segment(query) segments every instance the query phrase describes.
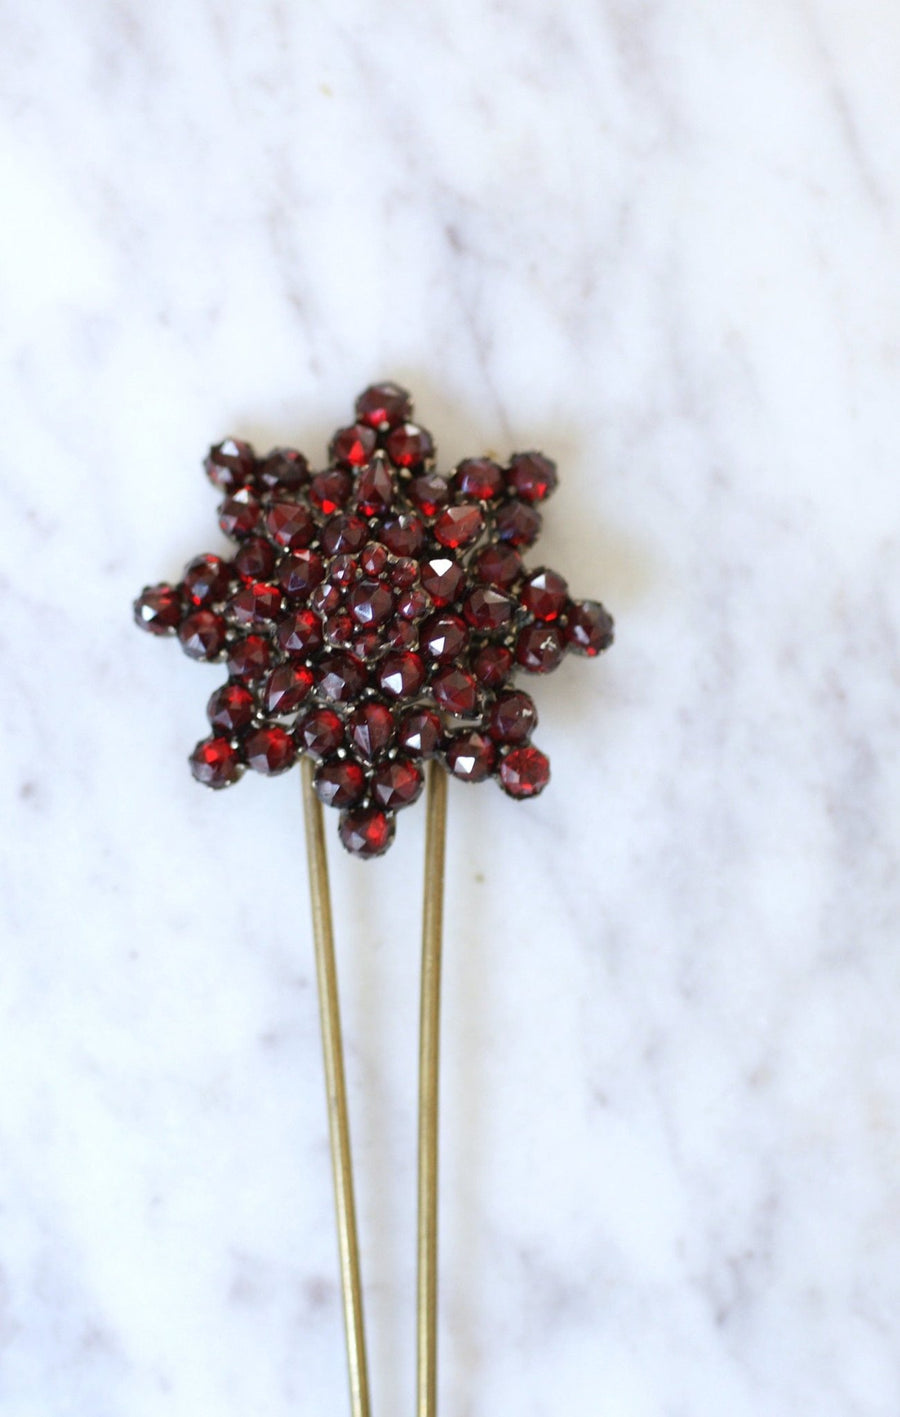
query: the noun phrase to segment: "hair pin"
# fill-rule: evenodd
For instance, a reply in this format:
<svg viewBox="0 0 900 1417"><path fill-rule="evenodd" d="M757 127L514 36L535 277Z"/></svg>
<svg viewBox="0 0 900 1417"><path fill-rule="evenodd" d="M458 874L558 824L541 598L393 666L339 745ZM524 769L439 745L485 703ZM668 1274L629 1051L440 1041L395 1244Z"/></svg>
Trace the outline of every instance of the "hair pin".
<svg viewBox="0 0 900 1417"><path fill-rule="evenodd" d="M439 1030L447 775L475 784L493 778L511 799L535 798L550 781L549 759L531 740L539 719L532 697L513 682L515 673L547 674L570 652L595 657L613 641L613 621L599 601L572 599L565 578L548 567L525 568L522 554L536 542L543 522L540 506L557 485L556 464L537 451L515 454L504 467L488 457L467 458L445 476L435 471L435 446L429 431L414 423L410 395L394 383L369 386L356 401L354 422L333 435L326 469L314 473L302 452L280 447L259 458L248 443L231 438L211 448L204 467L222 496L218 525L237 547L230 559L210 552L191 560L180 581L146 588L134 603L135 620L145 631L178 638L189 657L227 664L228 678L206 705L211 730L189 756L194 778L215 790L231 787L247 769L276 776L300 761L351 1398L352 1417L369 1417L370 1408L341 1026L322 805L340 809L338 833L345 849L363 860L382 855L393 843L397 812L417 801L427 781L419 1068L417 1341L417 1417L435 1417L437 1360L437 1238Z"/></svg>

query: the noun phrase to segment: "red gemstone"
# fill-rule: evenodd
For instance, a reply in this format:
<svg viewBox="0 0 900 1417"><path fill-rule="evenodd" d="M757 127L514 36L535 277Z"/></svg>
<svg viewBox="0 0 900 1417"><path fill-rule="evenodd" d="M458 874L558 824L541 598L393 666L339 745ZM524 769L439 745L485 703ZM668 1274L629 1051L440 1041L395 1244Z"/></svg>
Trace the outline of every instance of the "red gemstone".
<svg viewBox="0 0 900 1417"><path fill-rule="evenodd" d="M281 447L272 450L259 466L259 481L268 490L296 491L309 480L309 468L307 460L302 453L293 449Z"/></svg>
<svg viewBox="0 0 900 1417"><path fill-rule="evenodd" d="M388 510L393 503L395 492L393 478L389 469L383 460L380 458L369 466L365 467L358 478L357 487L357 507L361 514L367 517L378 515Z"/></svg>
<svg viewBox="0 0 900 1417"><path fill-rule="evenodd" d="M382 575L388 564L388 553L383 546L372 541L364 547L359 558L359 563L364 573L368 576L377 578Z"/></svg>
<svg viewBox="0 0 900 1417"><path fill-rule="evenodd" d="M306 699L314 682L313 672L305 665L285 664L274 670L268 680L265 691L265 705L268 713L277 716L285 716L294 713Z"/></svg>
<svg viewBox="0 0 900 1417"><path fill-rule="evenodd" d="M229 653L228 662L229 673L238 678L253 680L262 678L267 672L270 666L271 654L270 646L266 640L256 635L250 635L234 645Z"/></svg>
<svg viewBox="0 0 900 1417"><path fill-rule="evenodd" d="M459 505L446 508L439 516L433 528L435 538L442 545L452 549L469 545L477 539L483 528L483 517L480 508L475 505Z"/></svg>
<svg viewBox="0 0 900 1417"><path fill-rule="evenodd" d="M489 731L492 738L498 743L521 743L527 740L537 725L538 720L537 711L533 701L529 695L521 691L513 690L499 696L491 707L489 719Z"/></svg>
<svg viewBox="0 0 900 1417"><path fill-rule="evenodd" d="M380 532L380 539L394 555L406 558L414 557L420 551L424 541L424 526L420 518L414 514L403 514L384 522Z"/></svg>
<svg viewBox="0 0 900 1417"><path fill-rule="evenodd" d="M420 640L423 650L436 660L453 660L459 656L467 641L468 635L465 623L459 616L449 612L441 612L430 617L421 627Z"/></svg>
<svg viewBox="0 0 900 1417"><path fill-rule="evenodd" d="M465 581L465 574L456 561L448 557L434 557L422 564L421 571L421 584L437 606L442 607L456 599Z"/></svg>
<svg viewBox="0 0 900 1417"><path fill-rule="evenodd" d="M473 675L452 664L438 669L431 680L431 689L436 703L443 709L454 716L463 717L473 714L478 700L477 684Z"/></svg>
<svg viewBox="0 0 900 1417"><path fill-rule="evenodd" d="M451 740L446 751L446 760L449 770L459 779L470 782L481 782L488 776L494 765L496 754L493 743L477 731L469 731L458 735Z"/></svg>
<svg viewBox="0 0 900 1417"><path fill-rule="evenodd" d="M492 586L478 587L469 594L464 604L464 614L470 626L484 633L494 633L508 624L512 617L513 605L510 599Z"/></svg>
<svg viewBox="0 0 900 1417"><path fill-rule="evenodd" d="M341 599L341 593L339 589L329 583L324 583L315 587L310 596L310 604L317 613L324 617L334 612L340 603Z"/></svg>
<svg viewBox="0 0 900 1417"><path fill-rule="evenodd" d="M382 632L383 640L386 647L395 650L414 650L418 648L419 640L418 632L414 624L408 619L397 618L386 626Z"/></svg>
<svg viewBox="0 0 900 1417"><path fill-rule="evenodd" d="M356 627L351 616L344 611L339 611L326 619L324 626L325 637L330 645L340 648L347 648L353 639Z"/></svg>
<svg viewBox="0 0 900 1417"><path fill-rule="evenodd" d="M363 520L355 516L335 516L328 521L322 530L320 538L323 549L330 555L339 555L358 552L366 542L368 535L368 528Z"/></svg>
<svg viewBox="0 0 900 1417"><path fill-rule="evenodd" d="M174 588L167 584L162 584L145 590L134 603L134 620L140 627L154 634L162 635L177 628L184 612L180 595Z"/></svg>
<svg viewBox="0 0 900 1417"><path fill-rule="evenodd" d="M445 478L437 473L426 473L413 478L408 485L407 494L411 502L427 517L433 517L450 502L450 487Z"/></svg>
<svg viewBox="0 0 900 1417"><path fill-rule="evenodd" d="M317 769L314 780L315 791L324 805L339 808L355 805L365 795L366 779L364 771L360 764L351 759L339 759L334 761L326 761Z"/></svg>
<svg viewBox="0 0 900 1417"><path fill-rule="evenodd" d="M517 640L516 655L519 664L529 671L536 673L546 673L556 668L560 662L564 652L564 644L559 630L553 625L540 622L535 622L522 629Z"/></svg>
<svg viewBox="0 0 900 1417"><path fill-rule="evenodd" d="M251 492L246 489L240 489L223 503L219 515L219 524L225 534L234 539L239 539L249 535L255 530L259 517L260 507L258 502Z"/></svg>
<svg viewBox="0 0 900 1417"><path fill-rule="evenodd" d="M220 444L212 447L204 463L205 470L211 482L223 492L230 493L247 484L254 476L256 462L252 447L248 443L233 439L227 439Z"/></svg>
<svg viewBox="0 0 900 1417"><path fill-rule="evenodd" d="M488 546L479 552L472 563L472 570L476 578L484 583L508 590L516 581L523 569L522 560L518 552L508 546L497 544Z"/></svg>
<svg viewBox="0 0 900 1417"><path fill-rule="evenodd" d="M558 482L556 466L552 461L541 454L532 452L513 456L507 474L507 482L510 489L523 499L529 502L541 501L554 490Z"/></svg>
<svg viewBox="0 0 900 1417"><path fill-rule="evenodd" d="M432 757L440 745L443 737L443 721L438 713L429 709L424 708L411 710L400 721L398 732L398 740L401 746L415 756L426 758Z"/></svg>
<svg viewBox="0 0 900 1417"><path fill-rule="evenodd" d="M243 581L268 581L272 575L275 564L275 552L269 543L261 537L251 537L241 545L234 558L233 567Z"/></svg>
<svg viewBox="0 0 900 1417"><path fill-rule="evenodd" d="M568 647L592 658L609 647L614 641L614 623L612 618L600 603L592 601L579 601L573 603L567 614L565 636Z"/></svg>
<svg viewBox="0 0 900 1417"><path fill-rule="evenodd" d="M500 540L516 547L529 546L537 539L541 526L541 515L536 509L525 502L513 500L503 505L498 512L496 522L496 533Z"/></svg>
<svg viewBox="0 0 900 1417"><path fill-rule="evenodd" d="M241 761L239 753L227 738L215 737L198 743L189 760L193 776L197 781L214 789L221 789L235 782L241 774Z"/></svg>
<svg viewBox="0 0 900 1417"><path fill-rule="evenodd" d="M265 520L268 534L281 547L294 551L301 549L309 545L315 530L313 519L308 509L301 504L294 502L276 502L267 511Z"/></svg>
<svg viewBox="0 0 900 1417"><path fill-rule="evenodd" d="M207 705L207 712L211 725L221 733L231 735L241 731L250 724L255 710L255 703L253 695L242 683L228 683L214 692Z"/></svg>
<svg viewBox="0 0 900 1417"><path fill-rule="evenodd" d="M279 588L268 583L258 582L245 586L231 598L226 608L229 614L240 624L246 626L254 625L259 626L275 619L282 607L282 596Z"/></svg>
<svg viewBox="0 0 900 1417"><path fill-rule="evenodd" d="M287 655L303 658L320 648L323 642L322 625L317 615L311 609L305 609L285 617L277 624L276 637L280 647Z"/></svg>
<svg viewBox="0 0 900 1417"><path fill-rule="evenodd" d="M368 387L356 400L355 412L358 420L372 429L384 431L395 426L411 416L412 408L410 397L406 390L394 383L388 382Z"/></svg>
<svg viewBox="0 0 900 1417"><path fill-rule="evenodd" d="M227 590L230 577L229 570L220 557L210 554L196 557L190 562L185 571L182 584L185 593L192 603L197 606L221 599Z"/></svg>
<svg viewBox="0 0 900 1417"><path fill-rule="evenodd" d="M386 448L389 456L396 466L408 469L418 469L433 455L434 447L431 435L424 429L410 422L406 422L395 427L387 437Z"/></svg>
<svg viewBox="0 0 900 1417"><path fill-rule="evenodd" d="M379 672L379 683L383 692L395 698L407 698L417 693L424 682L425 676L424 664L420 656L413 652L389 654L382 663Z"/></svg>
<svg viewBox="0 0 900 1417"><path fill-rule="evenodd" d="M367 630L357 631L352 642L353 651L363 662L370 663L390 647L415 648L405 642L401 645L396 645L390 626L383 630Z"/></svg>
<svg viewBox="0 0 900 1417"><path fill-rule="evenodd" d="M428 612L432 604L431 599L421 587L413 586L400 597L397 604L397 612L399 616L408 621L415 622Z"/></svg>
<svg viewBox="0 0 900 1417"><path fill-rule="evenodd" d="M521 605L538 619L549 622L557 619L567 604L568 596L568 586L566 581L554 571L542 569L531 574L525 582L520 593Z"/></svg>
<svg viewBox="0 0 900 1417"><path fill-rule="evenodd" d="M486 458L473 458L465 460L459 464L454 477L454 485L463 496L483 501L488 501L500 495L504 486L504 477L502 469L493 460Z"/></svg>
<svg viewBox="0 0 900 1417"><path fill-rule="evenodd" d="M312 710L305 715L295 731L295 736L307 751L320 758L331 755L342 745L344 737L344 726L340 717L332 709L318 708Z"/></svg>
<svg viewBox="0 0 900 1417"><path fill-rule="evenodd" d="M314 504L326 515L330 515L345 505L351 493L353 481L347 472L337 469L317 473L312 481L309 495Z"/></svg>
<svg viewBox="0 0 900 1417"><path fill-rule="evenodd" d="M358 572L358 564L355 558L349 554L343 554L333 557L328 568L330 582L343 590L352 585L357 578Z"/></svg>
<svg viewBox="0 0 900 1417"><path fill-rule="evenodd" d="M189 616L182 622L178 630L179 639L184 650L190 657L200 660L212 660L218 656L225 644L226 634L226 624L223 618L208 610L200 610Z"/></svg>
<svg viewBox="0 0 900 1417"><path fill-rule="evenodd" d="M321 694L335 702L346 703L358 698L367 681L367 675L364 663L351 654L343 652L335 652L324 657L318 665L318 687Z"/></svg>
<svg viewBox="0 0 900 1417"><path fill-rule="evenodd" d="M289 769L295 760L296 750L294 742L289 732L277 725L260 729L248 737L244 745L248 763L252 769L265 775L276 775Z"/></svg>
<svg viewBox="0 0 900 1417"><path fill-rule="evenodd" d="M339 826L340 839L347 850L364 860L382 855L390 845L395 835L395 817L373 806L355 808L343 814Z"/></svg>
<svg viewBox="0 0 900 1417"><path fill-rule="evenodd" d="M358 625L365 628L370 628L383 624L389 617L393 608L393 597L390 587L383 582L363 580L352 589L347 602L351 614Z"/></svg>
<svg viewBox="0 0 900 1417"><path fill-rule="evenodd" d="M341 468L350 469L358 468L366 464L371 457L376 445L376 437L372 429L362 424L357 424L339 430L332 439L329 449L330 459Z"/></svg>
<svg viewBox="0 0 900 1417"><path fill-rule="evenodd" d="M314 588L320 584L325 575L324 562L316 551L305 550L284 558L280 564L278 574L278 582L286 595L295 599L306 599Z"/></svg>
<svg viewBox="0 0 900 1417"><path fill-rule="evenodd" d="M503 685L508 677L513 664L513 653L504 645L486 645L477 653L472 662L472 668L476 678L484 687L494 689Z"/></svg>
<svg viewBox="0 0 900 1417"><path fill-rule="evenodd" d="M348 735L357 754L366 761L370 762L381 756L388 748L393 737L394 725L393 717L387 705L369 700L357 708L349 715L347 726Z"/></svg>
<svg viewBox="0 0 900 1417"><path fill-rule="evenodd" d="M501 761L499 775L501 786L512 797L521 799L538 795L548 783L550 776L550 766L546 755L536 748L529 745L515 748L506 754Z"/></svg>
<svg viewBox="0 0 900 1417"><path fill-rule="evenodd" d="M414 586L419 576L419 562L412 557L401 557L395 562L390 571L391 583L399 589L405 589Z"/></svg>
<svg viewBox="0 0 900 1417"><path fill-rule="evenodd" d="M420 795L424 781L422 772L415 762L405 758L399 757L379 765L373 776L371 788L373 798L383 807L393 811L412 804Z"/></svg>

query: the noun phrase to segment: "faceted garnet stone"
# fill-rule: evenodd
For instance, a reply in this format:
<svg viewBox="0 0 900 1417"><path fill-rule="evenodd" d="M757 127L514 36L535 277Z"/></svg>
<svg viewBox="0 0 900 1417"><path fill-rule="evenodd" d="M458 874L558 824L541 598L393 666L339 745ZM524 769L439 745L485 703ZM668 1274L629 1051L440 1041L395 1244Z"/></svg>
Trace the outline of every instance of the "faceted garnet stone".
<svg viewBox="0 0 900 1417"><path fill-rule="evenodd" d="M425 761L434 760L463 782L494 778L509 797L535 797L549 781L549 760L531 741L539 719L532 697L514 683L514 674L541 675L554 669L568 651L593 658L613 643L613 620L597 600L572 600L565 579L551 568L524 566L523 557L541 532L541 504L557 486L556 465L538 452L516 453L506 465L490 457L465 458L446 477L436 469L434 440L416 420L410 395L394 382L366 388L330 443L328 464L315 470L301 452L281 446L259 457L247 442L229 438L211 448L203 466L220 496L219 525L234 544L230 557L208 552L191 560L180 581L147 587L134 603L135 622L153 635L176 637L189 657L224 664L228 675L206 706L211 733L198 744L189 761L195 779L216 790L234 784L248 768L267 777L286 772L303 752L315 759L315 790L321 801L340 810L339 835L346 849L364 860L383 854L394 839L396 813L416 801L423 789Z"/></svg>

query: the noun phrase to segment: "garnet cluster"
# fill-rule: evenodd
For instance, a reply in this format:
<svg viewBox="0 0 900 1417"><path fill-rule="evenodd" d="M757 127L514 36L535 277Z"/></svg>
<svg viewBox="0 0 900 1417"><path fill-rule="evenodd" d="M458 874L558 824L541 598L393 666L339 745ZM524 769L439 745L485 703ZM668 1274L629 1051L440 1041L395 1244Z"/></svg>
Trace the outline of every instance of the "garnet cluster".
<svg viewBox="0 0 900 1417"><path fill-rule="evenodd" d="M188 656L226 663L229 677L208 702L209 733L189 759L196 780L216 789L235 783L247 766L269 776L288 770L301 752L317 760L316 790L323 803L340 809L340 840L358 857L378 856L393 840L396 810L415 802L423 786L423 760L437 757L456 778L475 783L492 776L515 799L536 796L549 780L549 760L531 741L538 715L530 695L512 684L513 673L545 674L570 650L593 657L613 643L613 620L599 602L571 599L565 579L550 569L524 567L522 556L542 528L539 505L557 486L556 466L536 451L516 454L505 467L486 457L464 460L446 477L434 471L434 444L428 431L412 422L411 397L394 383L370 386L356 401L355 422L334 434L325 471L313 472L303 454L283 447L259 457L248 444L231 438L209 450L205 472L223 496L218 523L238 549L228 558L209 553L192 559L179 583L147 587L135 603L135 621L151 633L176 635Z"/></svg>

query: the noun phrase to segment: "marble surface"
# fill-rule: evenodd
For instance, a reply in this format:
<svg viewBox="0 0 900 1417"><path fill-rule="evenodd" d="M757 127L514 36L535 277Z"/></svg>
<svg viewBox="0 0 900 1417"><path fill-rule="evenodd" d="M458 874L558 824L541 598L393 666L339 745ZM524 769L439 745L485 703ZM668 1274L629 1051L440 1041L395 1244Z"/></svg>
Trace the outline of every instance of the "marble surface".
<svg viewBox="0 0 900 1417"><path fill-rule="evenodd" d="M0 1405L5 1417L267 1417L347 1411L298 777L204 793L185 770L217 673L133 631L131 596L220 540L199 458L224 433L296 443L318 458L356 391L377 376L408 382L448 464L465 453L542 445L562 466L540 555L615 611L619 642L603 663L570 662L537 690L555 781L538 803L516 807L491 788L451 787L444 1055L441 1404L447 1417L584 1413L605 1417L895 1417L900 1409L900 774L898 770L900 11L876 0L710 5L587 3L269 4L12 1L3 7L0 268L3 399L3 963L0 969ZM376 1414L412 1412L415 1087L421 812L380 866L363 866L332 850Z"/></svg>

